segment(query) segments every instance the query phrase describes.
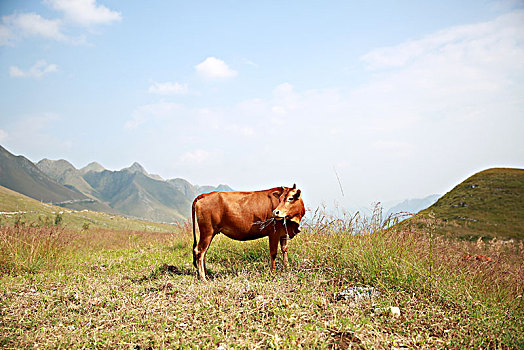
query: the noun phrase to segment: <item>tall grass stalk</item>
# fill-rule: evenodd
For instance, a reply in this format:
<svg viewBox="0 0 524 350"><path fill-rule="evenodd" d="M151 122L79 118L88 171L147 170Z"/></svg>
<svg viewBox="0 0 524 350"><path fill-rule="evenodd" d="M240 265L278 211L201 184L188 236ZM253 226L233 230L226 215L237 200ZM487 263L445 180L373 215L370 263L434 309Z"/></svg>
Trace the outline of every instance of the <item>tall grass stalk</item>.
<svg viewBox="0 0 524 350"><path fill-rule="evenodd" d="M471 242L453 241L434 234L431 216L426 217L430 230L425 232L407 230L391 224L392 217L382 221L379 211L375 210L371 218L355 217L350 227L325 214L314 215L316 222L310 222L307 231L301 238L304 243L298 248L303 256L313 257L318 269L327 269L331 267L334 274L353 283L372 286L386 290L397 289L437 303L443 303L465 315L483 315L473 318L477 325L479 334L487 329L503 331L501 327L506 317L522 318L524 314L521 303L514 303L522 293L524 274L522 259L518 257L518 246L506 246L490 242L489 246L479 247ZM490 254L489 260L481 261L484 254ZM524 331L521 321L520 329Z"/></svg>
<svg viewBox="0 0 524 350"><path fill-rule="evenodd" d="M17 225L13 226L0 226L0 274L6 273L15 274L23 272L35 273L44 267L52 267L57 263L75 235L74 233L58 226L34 226Z"/></svg>

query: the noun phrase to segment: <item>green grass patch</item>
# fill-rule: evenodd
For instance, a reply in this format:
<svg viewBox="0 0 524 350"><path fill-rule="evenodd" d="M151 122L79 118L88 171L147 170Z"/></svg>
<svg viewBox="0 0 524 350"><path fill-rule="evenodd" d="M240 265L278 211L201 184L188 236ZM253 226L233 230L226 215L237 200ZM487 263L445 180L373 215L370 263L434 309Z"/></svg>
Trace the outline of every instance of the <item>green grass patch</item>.
<svg viewBox="0 0 524 350"><path fill-rule="evenodd" d="M495 238L507 240L511 239L515 240L524 239L524 187L524 169L511 169L495 168L479 172L462 182L441 198L432 206L420 213L427 216L431 213L436 217L434 232L450 237L459 238L469 240L475 240L481 237L491 239ZM424 220L416 217L411 220L419 226L424 227Z"/></svg>

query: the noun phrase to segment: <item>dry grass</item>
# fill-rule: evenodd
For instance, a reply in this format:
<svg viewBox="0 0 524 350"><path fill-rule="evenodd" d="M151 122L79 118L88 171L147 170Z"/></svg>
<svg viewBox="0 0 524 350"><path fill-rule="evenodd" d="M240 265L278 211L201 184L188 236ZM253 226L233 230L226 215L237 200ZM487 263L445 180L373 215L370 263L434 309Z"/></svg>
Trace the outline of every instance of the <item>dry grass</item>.
<svg viewBox="0 0 524 350"><path fill-rule="evenodd" d="M208 254L209 282L203 283L196 279L191 256L192 237L186 228L172 234L164 234L116 231L90 231L77 233L62 252L68 259L58 259L59 263L43 266L35 274L22 270L4 275L0 281L0 348L42 347L47 348L238 348L242 349L347 348L523 348L524 340L522 293L523 281L522 246L515 244L446 241L426 233L388 230L377 214L370 220L350 215L339 221L319 212L290 244L290 268L284 271L280 263L274 276L268 273L268 244L266 239L249 242L236 242L220 236L215 239ZM379 297L357 303L336 298L337 294L352 286L374 286L380 293ZM401 317L393 317L381 311L390 306L399 306ZM492 258L488 260L476 259L477 255Z"/></svg>
<svg viewBox="0 0 524 350"><path fill-rule="evenodd" d="M0 226L0 274L8 273L15 274L25 272L34 273L45 267L52 267L56 265L64 252L76 235L76 233L57 226L28 227L21 225L13 226Z"/></svg>

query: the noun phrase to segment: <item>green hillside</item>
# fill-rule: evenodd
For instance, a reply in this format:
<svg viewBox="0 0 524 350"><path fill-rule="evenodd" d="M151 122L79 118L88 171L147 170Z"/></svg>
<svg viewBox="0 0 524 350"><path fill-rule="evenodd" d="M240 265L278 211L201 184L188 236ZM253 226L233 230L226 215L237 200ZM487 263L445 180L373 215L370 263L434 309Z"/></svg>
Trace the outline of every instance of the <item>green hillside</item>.
<svg viewBox="0 0 524 350"><path fill-rule="evenodd" d="M171 225L155 223L114 215L86 210L78 211L68 209L40 202L11 190L4 187L0 186L0 224L12 224L18 219L28 224L35 223L54 223L57 215L61 215L63 226L74 229L81 229L86 223L91 228L102 228L118 230L146 231L165 232L172 232L175 228Z"/></svg>
<svg viewBox="0 0 524 350"><path fill-rule="evenodd" d="M432 212L436 219L435 232L448 236L466 239L477 239L478 237L510 239L524 239L524 169L493 168L480 172L468 178L438 200L434 205L420 212L420 214L427 215ZM413 219L421 224L422 220L415 218Z"/></svg>

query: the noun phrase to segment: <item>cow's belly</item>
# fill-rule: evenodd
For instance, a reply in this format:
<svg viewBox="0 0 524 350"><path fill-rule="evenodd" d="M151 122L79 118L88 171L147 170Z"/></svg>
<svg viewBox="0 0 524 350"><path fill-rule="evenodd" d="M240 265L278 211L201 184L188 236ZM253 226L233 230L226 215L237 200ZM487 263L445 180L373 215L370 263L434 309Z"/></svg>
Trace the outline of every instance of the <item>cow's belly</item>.
<svg viewBox="0 0 524 350"><path fill-rule="evenodd" d="M243 241L252 240L260 238L267 236L267 232L260 230L250 228L249 230L244 229L240 228L236 228L224 227L219 231L228 237L232 239Z"/></svg>

